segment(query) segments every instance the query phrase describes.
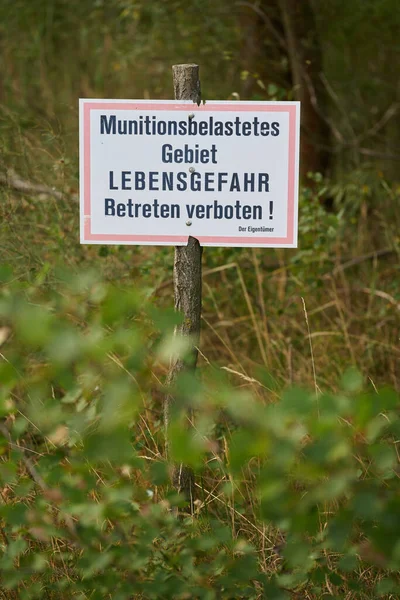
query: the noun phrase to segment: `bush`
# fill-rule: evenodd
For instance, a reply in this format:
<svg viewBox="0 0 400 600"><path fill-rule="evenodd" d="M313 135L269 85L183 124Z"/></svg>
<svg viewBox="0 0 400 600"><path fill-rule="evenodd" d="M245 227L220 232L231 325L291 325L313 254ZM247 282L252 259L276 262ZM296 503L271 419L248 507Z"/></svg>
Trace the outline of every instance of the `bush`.
<svg viewBox="0 0 400 600"><path fill-rule="evenodd" d="M135 291L115 290L90 272L76 277L63 277L52 294L40 279L28 287L14 283L5 269L0 299L1 387L0 397L1 585L6 598L177 599L264 598L371 598L400 593L397 571L400 566L400 489L396 446L400 433L397 395L388 389L373 394L363 392L360 373L350 370L343 376L340 393L317 396L299 389L288 389L277 403L267 404L234 387L212 367L198 377L185 373L175 384L176 403L170 427L170 461L187 464L195 470L198 493L195 516L175 517L182 500L169 485L169 463L165 460L162 418L163 379L170 356L180 350L172 334L177 315L158 311ZM195 409L195 428L186 427L187 408Z"/></svg>

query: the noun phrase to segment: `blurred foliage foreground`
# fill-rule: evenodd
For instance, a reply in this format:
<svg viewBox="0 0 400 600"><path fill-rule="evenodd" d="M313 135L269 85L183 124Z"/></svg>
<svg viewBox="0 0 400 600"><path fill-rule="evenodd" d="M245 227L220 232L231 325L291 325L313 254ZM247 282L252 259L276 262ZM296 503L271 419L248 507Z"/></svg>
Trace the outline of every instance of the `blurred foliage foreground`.
<svg viewBox="0 0 400 600"><path fill-rule="evenodd" d="M189 464L196 473L196 515L178 519L174 513L181 500L169 486L169 469L165 457L161 420L164 390L157 377L162 365L184 350L172 334L177 315L154 309L136 293L117 290L90 273L72 277L61 274L53 292L47 291L40 276L31 284L14 283L10 273L3 269L0 303L1 382L0 465L1 500L0 513L1 587L7 598L176 599L262 598L356 598L399 597L400 537L400 504L397 445L400 435L398 397L390 390L363 393L361 376L353 369L343 376L339 391L329 396L290 388L275 402L265 405L246 391L232 388L217 368L200 377L186 374L174 386L175 408L170 427L170 460ZM194 426L188 428L185 415L189 406L195 410Z"/></svg>

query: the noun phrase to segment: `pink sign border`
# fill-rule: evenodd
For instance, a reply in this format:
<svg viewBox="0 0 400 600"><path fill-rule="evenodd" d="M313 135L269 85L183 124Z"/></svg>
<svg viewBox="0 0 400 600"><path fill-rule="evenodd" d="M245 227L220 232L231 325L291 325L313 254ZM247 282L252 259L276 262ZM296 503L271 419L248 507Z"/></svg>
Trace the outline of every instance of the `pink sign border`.
<svg viewBox="0 0 400 600"><path fill-rule="evenodd" d="M83 202L84 210L83 243L88 242L122 243L126 242L174 244L183 244L187 243L189 235L153 235L101 234L91 233L91 192L90 188L91 174L90 117L90 110L167 110L171 111L175 110L191 112L214 111L225 111L244 112L248 111L285 112L289 113L288 181L287 236L279 238L265 237L195 236L201 244L242 244L258 246L293 245L294 239L295 213L296 142L296 104L277 104L253 103L249 104L237 102L231 104L207 102L198 106L194 104L166 103L151 102L145 103L101 101L83 101L83 158L84 170Z"/></svg>

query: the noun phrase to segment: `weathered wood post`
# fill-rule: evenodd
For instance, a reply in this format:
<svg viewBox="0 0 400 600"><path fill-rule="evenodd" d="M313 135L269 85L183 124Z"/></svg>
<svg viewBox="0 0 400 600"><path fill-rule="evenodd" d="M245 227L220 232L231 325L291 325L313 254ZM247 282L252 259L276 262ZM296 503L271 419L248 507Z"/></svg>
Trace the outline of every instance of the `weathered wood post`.
<svg viewBox="0 0 400 600"><path fill-rule="evenodd" d="M174 273L174 290L175 308L183 314L183 323L175 329L175 335L189 337L191 346L191 352L185 360L177 359L171 365L168 377L168 385L172 384L179 372L185 369L193 370L196 368L200 330L202 291L202 269L201 265L202 249L197 239L189 237L187 246L175 246ZM198 65L191 64L173 65L173 81L176 100L191 100L199 105L201 95ZM194 502L194 474L190 468L182 464L172 466L172 482L176 490L186 498L187 506L180 512L193 514ZM174 398L169 394L165 399L164 412L168 451L168 425ZM189 423L192 416L190 411L188 415Z"/></svg>

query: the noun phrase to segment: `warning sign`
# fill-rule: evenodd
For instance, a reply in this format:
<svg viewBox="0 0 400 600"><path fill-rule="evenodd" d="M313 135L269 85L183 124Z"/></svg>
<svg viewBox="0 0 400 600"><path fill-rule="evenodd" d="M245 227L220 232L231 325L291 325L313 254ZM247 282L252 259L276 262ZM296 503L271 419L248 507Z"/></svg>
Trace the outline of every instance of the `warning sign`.
<svg viewBox="0 0 400 600"><path fill-rule="evenodd" d="M186 245L189 236L196 237L203 246L297 247L299 134L299 102L208 102L199 106L189 101L85 100L80 100L80 180L81 242L92 244L123 244Z"/></svg>

